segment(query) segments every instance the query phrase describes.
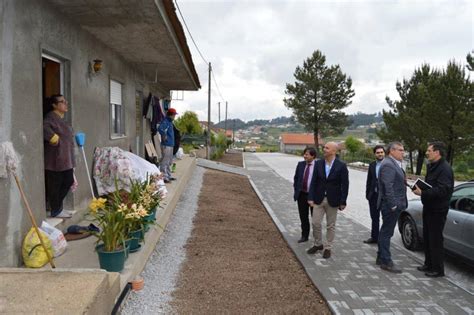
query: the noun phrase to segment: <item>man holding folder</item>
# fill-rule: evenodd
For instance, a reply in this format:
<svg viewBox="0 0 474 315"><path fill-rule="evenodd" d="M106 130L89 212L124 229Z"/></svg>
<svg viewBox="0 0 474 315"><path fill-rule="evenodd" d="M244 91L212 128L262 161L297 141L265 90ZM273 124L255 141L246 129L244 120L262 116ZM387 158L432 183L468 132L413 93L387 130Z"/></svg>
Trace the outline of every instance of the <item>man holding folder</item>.
<svg viewBox="0 0 474 315"><path fill-rule="evenodd" d="M444 158L445 154L445 148L443 142L433 142L429 144L426 154L429 162L425 179L426 183L431 186L423 189L415 185L413 191L416 195L420 195L423 206L423 235L425 258L424 265L418 267L418 271L424 271L426 276L431 277L440 277L444 276L444 256L443 231L449 209L449 204L454 186L454 181L452 168Z"/></svg>

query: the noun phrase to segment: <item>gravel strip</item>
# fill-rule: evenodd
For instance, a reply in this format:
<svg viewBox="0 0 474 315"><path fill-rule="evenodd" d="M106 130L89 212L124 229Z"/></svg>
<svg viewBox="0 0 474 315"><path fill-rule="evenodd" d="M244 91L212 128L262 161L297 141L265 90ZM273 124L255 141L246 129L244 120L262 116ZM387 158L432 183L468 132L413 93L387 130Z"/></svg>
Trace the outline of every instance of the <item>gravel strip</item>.
<svg viewBox="0 0 474 315"><path fill-rule="evenodd" d="M186 256L186 251L185 246L193 228L193 219L196 213L200 193L203 180L204 168L197 167L188 183L186 188L179 201L171 219L161 237L144 270L141 274L145 281L145 286L143 290L136 292L131 292L128 298L123 304L122 314L146 314L171 313L172 311L169 304L172 299L171 294L175 289L177 280L182 263Z"/></svg>

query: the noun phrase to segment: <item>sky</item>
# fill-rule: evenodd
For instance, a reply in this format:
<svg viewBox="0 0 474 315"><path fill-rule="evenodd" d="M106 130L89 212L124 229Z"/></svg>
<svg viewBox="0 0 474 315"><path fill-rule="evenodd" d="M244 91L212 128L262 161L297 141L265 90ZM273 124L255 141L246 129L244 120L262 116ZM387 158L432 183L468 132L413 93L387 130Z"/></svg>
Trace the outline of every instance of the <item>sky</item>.
<svg viewBox="0 0 474 315"><path fill-rule="evenodd" d="M228 101L228 119L238 118L247 121L257 119L269 119L281 116L291 116L292 112L283 105L286 84L295 82L293 75L296 68L317 49L326 56L326 65L339 64L343 72L352 78L355 92L352 102L344 111L348 114L359 112L376 113L388 108L384 97L397 99L396 82L410 77L415 69L424 63L441 68L446 67L447 62L452 59L466 65L466 54L474 49L474 1L451 0L447 1L410 0L404 1L382 0L377 1L281 0L266 1L220 0L211 1L177 0L177 4L196 43L205 60L211 62L215 80L211 80L211 121L218 122L218 102L221 102L221 120L224 120L225 102ZM201 120L207 120L208 88L208 66L196 49L188 33L185 31L202 88L195 92L174 93L174 97L183 100L173 100L173 106L180 112L191 110L197 113Z"/></svg>

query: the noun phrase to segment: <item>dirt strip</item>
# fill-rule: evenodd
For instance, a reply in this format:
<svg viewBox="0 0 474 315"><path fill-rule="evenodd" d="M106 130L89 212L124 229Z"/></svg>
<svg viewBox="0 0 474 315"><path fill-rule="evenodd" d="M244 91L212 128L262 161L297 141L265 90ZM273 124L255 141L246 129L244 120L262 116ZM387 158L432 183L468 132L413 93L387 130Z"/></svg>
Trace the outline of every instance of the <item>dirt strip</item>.
<svg viewBox="0 0 474 315"><path fill-rule="evenodd" d="M205 174L192 234L186 246L187 257L182 269L176 290L173 294L172 309L180 314L238 314L256 313L289 314L299 313L330 314L329 308L298 262L266 212L246 177L215 171L207 170Z"/></svg>
<svg viewBox="0 0 474 315"><path fill-rule="evenodd" d="M223 163L235 166L243 167L243 159L242 152L228 152L230 153L225 153L221 158L216 161L222 163Z"/></svg>

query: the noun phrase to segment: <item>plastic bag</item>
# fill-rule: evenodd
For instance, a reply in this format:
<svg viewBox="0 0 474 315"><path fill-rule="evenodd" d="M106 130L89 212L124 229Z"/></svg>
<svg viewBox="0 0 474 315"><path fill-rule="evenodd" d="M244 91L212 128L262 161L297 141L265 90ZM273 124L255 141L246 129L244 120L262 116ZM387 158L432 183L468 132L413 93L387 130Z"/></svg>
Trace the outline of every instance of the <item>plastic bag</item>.
<svg viewBox="0 0 474 315"><path fill-rule="evenodd" d="M54 257L58 257L64 253L67 247L67 242L62 232L58 229L43 221L41 226L41 230L46 233L51 243L53 249L54 255Z"/></svg>
<svg viewBox="0 0 474 315"><path fill-rule="evenodd" d="M32 227L27 234L24 240L22 248L22 255L24 262L27 267L34 268L39 268L43 266L48 262L48 258L46 254L45 250L41 244L37 234L34 228ZM51 242L46 234L40 229L39 229L43 241L52 258L53 252Z"/></svg>
<svg viewBox="0 0 474 315"><path fill-rule="evenodd" d="M184 154L183 148L180 147L175 155L176 158L180 160L183 158Z"/></svg>

